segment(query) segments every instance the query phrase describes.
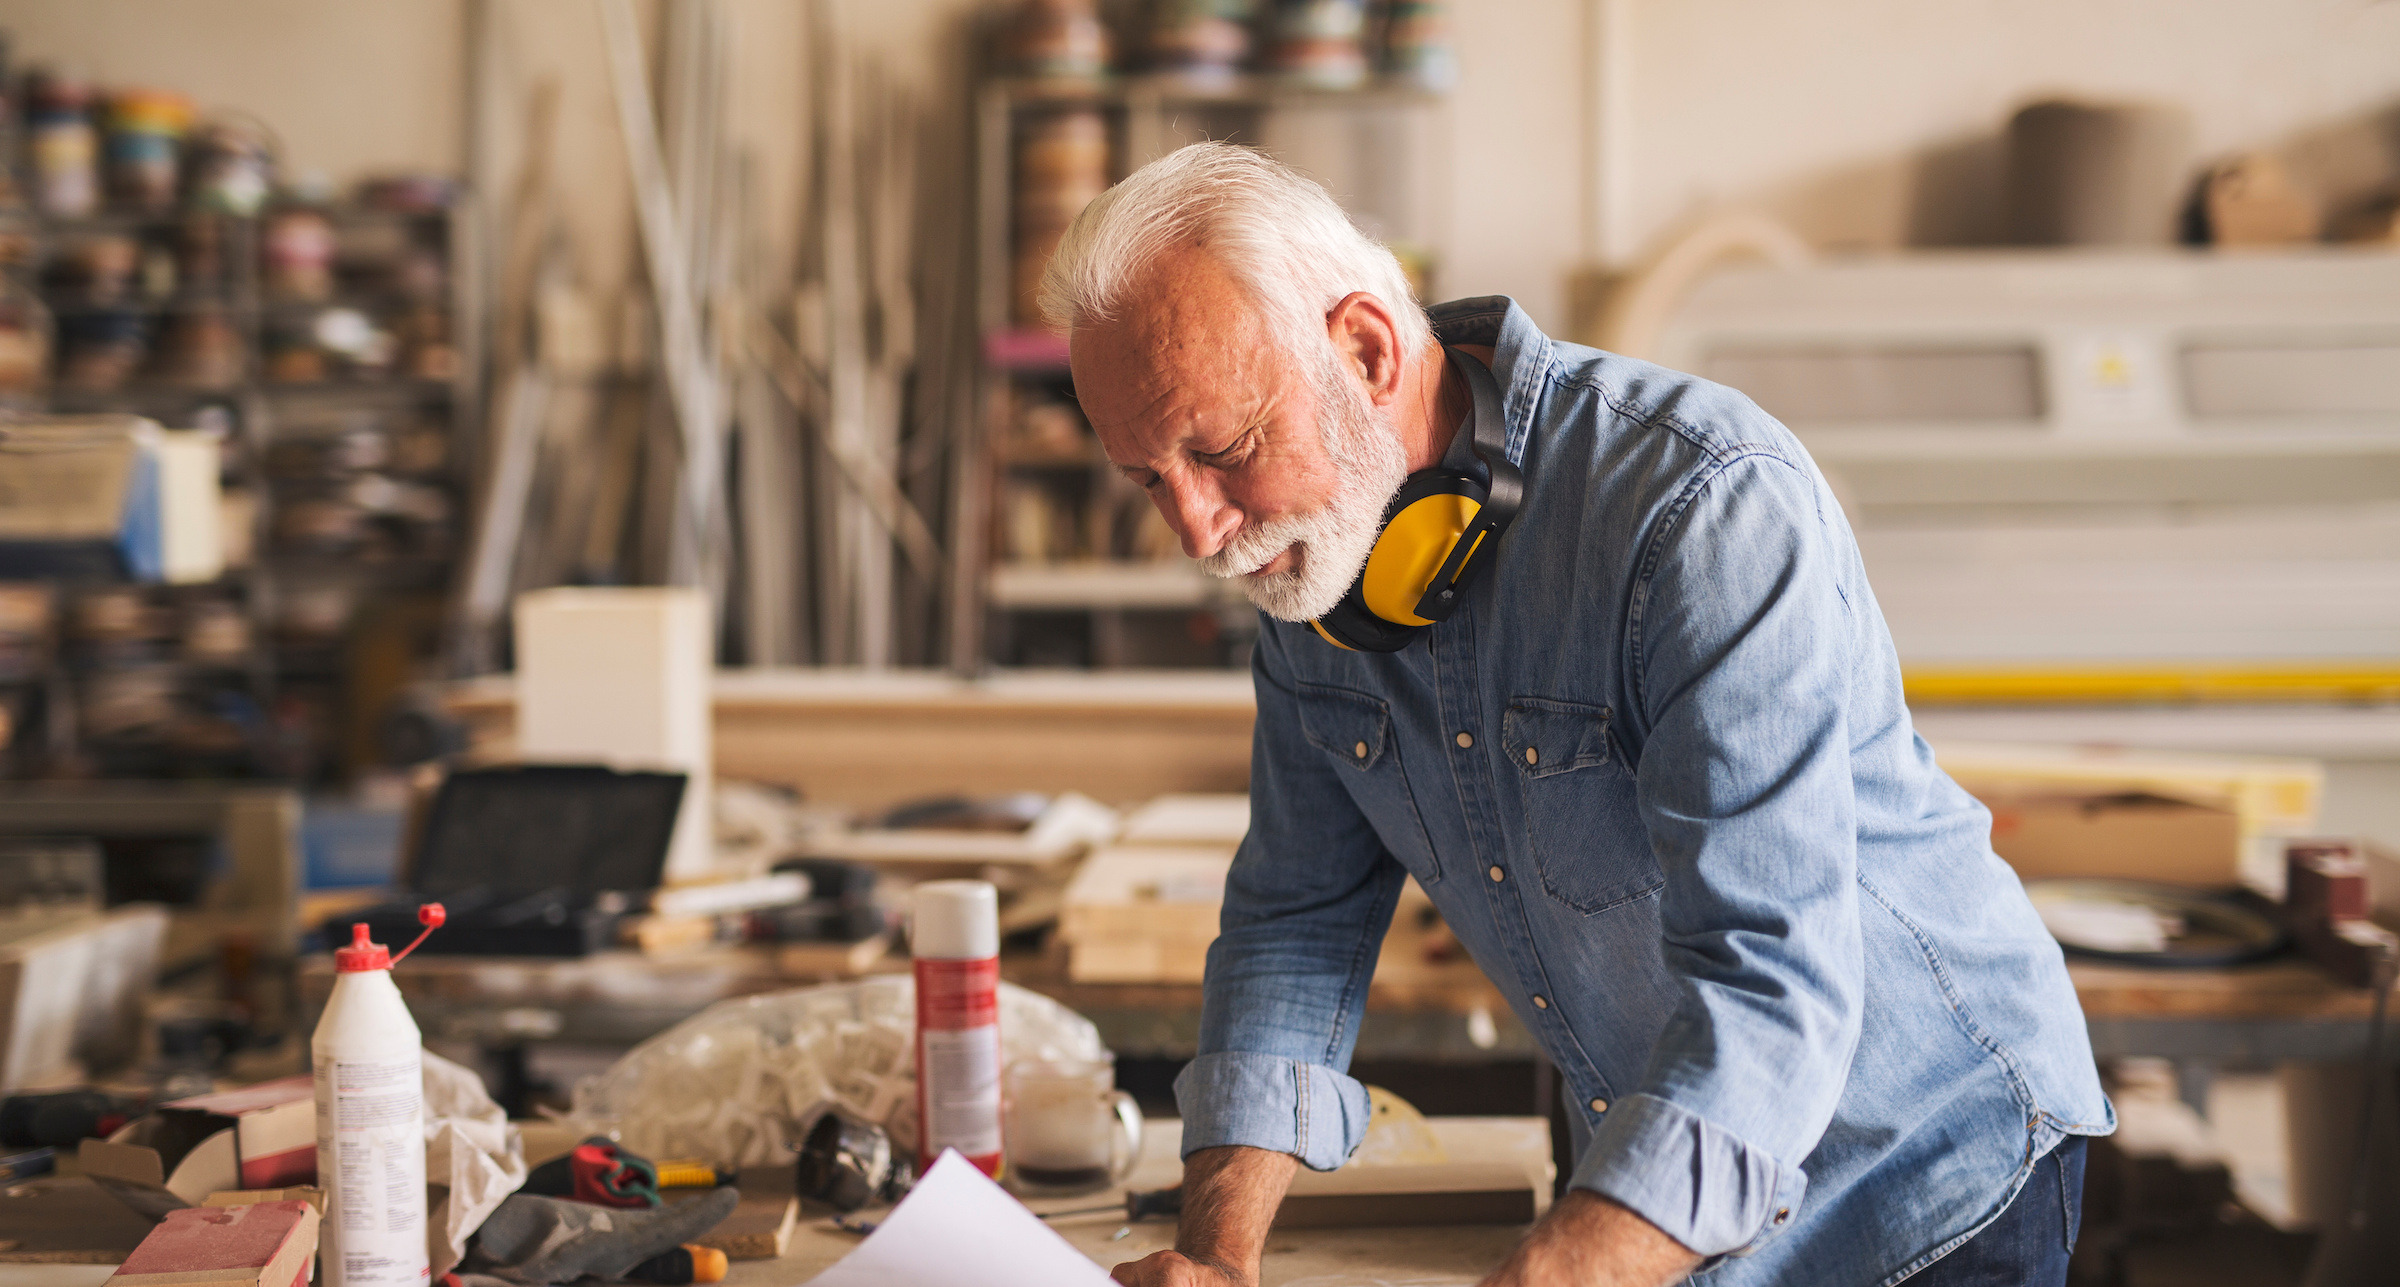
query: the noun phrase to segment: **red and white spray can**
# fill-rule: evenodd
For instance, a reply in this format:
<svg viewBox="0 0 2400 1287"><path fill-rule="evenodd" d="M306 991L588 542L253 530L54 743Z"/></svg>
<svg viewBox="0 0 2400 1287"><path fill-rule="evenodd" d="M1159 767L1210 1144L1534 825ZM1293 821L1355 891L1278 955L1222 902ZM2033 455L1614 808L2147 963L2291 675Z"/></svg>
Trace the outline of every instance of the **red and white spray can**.
<svg viewBox="0 0 2400 1287"><path fill-rule="evenodd" d="M998 1004L998 934L996 889L985 881L951 880L922 883L914 891L912 942L917 1020L916 1060L920 1174L946 1149L955 1149L987 1175L998 1177L1002 1168L1002 1078Z"/></svg>
<svg viewBox="0 0 2400 1287"><path fill-rule="evenodd" d="M325 1197L319 1247L323 1287L423 1287L429 1277L420 1033L389 974L392 967L445 920L441 904L425 904L418 915L426 930L395 957L383 945L370 942L367 925L354 925L354 943L336 950L336 982L312 1039L319 1182Z"/></svg>

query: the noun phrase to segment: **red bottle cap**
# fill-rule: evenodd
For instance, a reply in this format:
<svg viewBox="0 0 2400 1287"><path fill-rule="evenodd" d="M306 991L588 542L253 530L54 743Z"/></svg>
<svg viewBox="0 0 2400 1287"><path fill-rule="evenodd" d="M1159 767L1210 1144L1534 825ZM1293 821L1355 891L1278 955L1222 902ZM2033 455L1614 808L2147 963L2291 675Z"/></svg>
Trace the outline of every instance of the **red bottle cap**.
<svg viewBox="0 0 2400 1287"><path fill-rule="evenodd" d="M392 962L387 947L370 941L368 924L354 923L352 944L334 951L337 972L344 973L391 969Z"/></svg>

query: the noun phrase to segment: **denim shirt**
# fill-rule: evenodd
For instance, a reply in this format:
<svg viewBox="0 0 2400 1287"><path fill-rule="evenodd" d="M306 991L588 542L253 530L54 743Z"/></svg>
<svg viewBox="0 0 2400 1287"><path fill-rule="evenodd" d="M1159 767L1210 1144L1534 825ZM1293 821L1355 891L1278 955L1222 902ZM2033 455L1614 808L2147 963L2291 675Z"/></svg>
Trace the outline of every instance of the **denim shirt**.
<svg viewBox="0 0 2400 1287"><path fill-rule="evenodd" d="M2062 955L1989 841L1990 815L1941 771L1904 708L1899 663L1842 512L1794 435L1735 391L1636 361L1548 339L1505 297L1443 304L1430 314L1445 344L1488 345L1526 498L1492 565L1454 616L1396 654L1351 653L1291 624L1265 620L1253 663L1257 700L1249 832L1233 865L1207 969L1199 1054L1177 1081L1185 1150L1246 1144L1336 1168L1363 1139L1369 1100L1347 1069L1378 951L1405 877L1413 875L1561 1072L1591 1133L1570 1182L1626 1205L1704 1258L1707 1283L1854 1284L1905 1279L1994 1219L2062 1135L2114 1129Z"/></svg>

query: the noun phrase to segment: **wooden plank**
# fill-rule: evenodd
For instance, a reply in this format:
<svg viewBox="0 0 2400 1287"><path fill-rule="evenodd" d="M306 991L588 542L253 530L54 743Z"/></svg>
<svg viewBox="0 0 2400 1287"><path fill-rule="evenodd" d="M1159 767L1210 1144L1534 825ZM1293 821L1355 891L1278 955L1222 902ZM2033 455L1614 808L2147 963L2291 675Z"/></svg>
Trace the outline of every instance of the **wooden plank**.
<svg viewBox="0 0 2400 1287"><path fill-rule="evenodd" d="M853 978L867 973L888 954L891 943L889 932L851 943L789 943L776 948L776 965L780 974L793 979L819 980Z"/></svg>
<svg viewBox="0 0 2400 1287"><path fill-rule="evenodd" d="M1425 1225L1523 1225L1537 1217L1537 1202L1530 1177L1521 1166L1494 1162L1442 1163L1410 1165L1346 1166L1330 1172L1298 1171L1273 1223L1276 1230L1403 1227Z"/></svg>
<svg viewBox="0 0 2400 1287"><path fill-rule="evenodd" d="M1209 939L1167 938L1145 939L1111 939L1076 942L1068 947L1068 978L1077 983L1153 983L1198 985L1203 979Z"/></svg>
<svg viewBox="0 0 2400 1287"><path fill-rule="evenodd" d="M2087 1019L2156 1018L2200 1021L2317 1019L2363 1021L2372 1014L2372 992L2344 986L2306 962L2283 960L2224 970L2166 970L2071 960L2068 967Z"/></svg>
<svg viewBox="0 0 2400 1287"><path fill-rule="evenodd" d="M742 1199L732 1214L712 1230L694 1240L697 1244L722 1250L730 1260L763 1260L780 1258L787 1252L798 1218L799 1200L790 1192L754 1192L749 1182L744 1182Z"/></svg>
<svg viewBox="0 0 2400 1287"><path fill-rule="evenodd" d="M1233 858L1230 848L1203 846L1116 846L1098 850L1085 860L1066 891L1057 934L1067 942L1096 947L1105 940L1155 944L1195 941L1203 947L1216 936L1226 877Z"/></svg>

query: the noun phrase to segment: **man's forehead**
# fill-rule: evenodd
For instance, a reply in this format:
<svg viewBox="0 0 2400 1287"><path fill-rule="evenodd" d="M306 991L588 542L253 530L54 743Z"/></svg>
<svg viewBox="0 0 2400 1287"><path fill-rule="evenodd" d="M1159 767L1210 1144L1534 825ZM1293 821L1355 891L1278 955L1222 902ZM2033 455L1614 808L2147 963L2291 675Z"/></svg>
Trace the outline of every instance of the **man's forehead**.
<svg viewBox="0 0 2400 1287"><path fill-rule="evenodd" d="M1129 283L1112 318L1076 328L1071 349L1079 375L1088 367L1104 387L1078 391L1089 403L1095 394L1112 403L1122 384L1145 385L1157 382L1221 387L1234 378L1255 378L1272 353L1267 328L1250 293L1201 246L1168 251Z"/></svg>

